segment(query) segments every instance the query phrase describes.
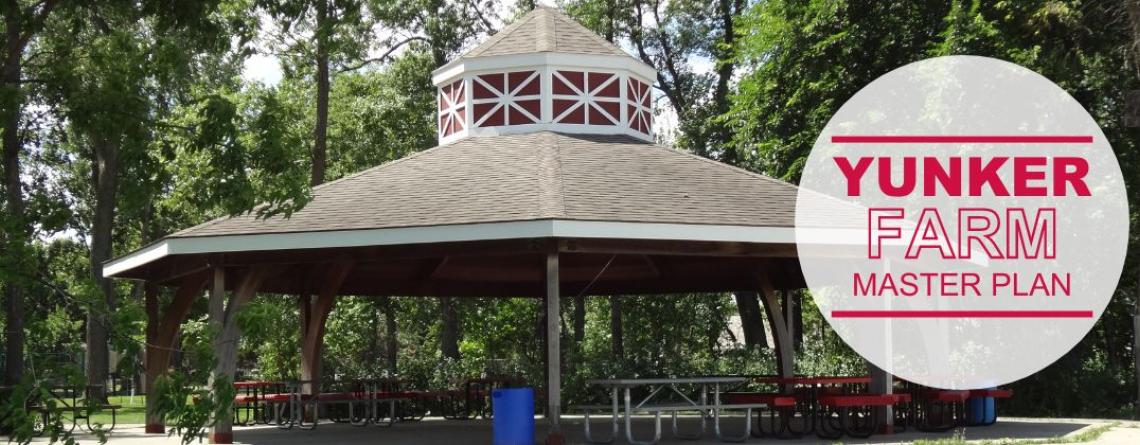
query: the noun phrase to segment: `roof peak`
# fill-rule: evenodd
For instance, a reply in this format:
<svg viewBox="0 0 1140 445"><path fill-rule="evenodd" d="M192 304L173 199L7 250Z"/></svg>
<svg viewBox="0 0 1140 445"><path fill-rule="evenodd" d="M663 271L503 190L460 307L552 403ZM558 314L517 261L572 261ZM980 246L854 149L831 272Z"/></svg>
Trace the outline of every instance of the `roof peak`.
<svg viewBox="0 0 1140 445"><path fill-rule="evenodd" d="M539 5L481 43L438 69L437 72L446 70L466 60L485 57L539 53L556 53L628 57L640 63L636 58L579 23L557 7Z"/></svg>
<svg viewBox="0 0 1140 445"><path fill-rule="evenodd" d="M649 141L653 140L652 109L652 85L657 74L652 67L633 57L572 19L561 10L549 7L539 7L526 14L473 49L435 71L432 81L439 88L438 125L440 143L449 143L469 136L531 132L545 129L570 133L625 134Z"/></svg>

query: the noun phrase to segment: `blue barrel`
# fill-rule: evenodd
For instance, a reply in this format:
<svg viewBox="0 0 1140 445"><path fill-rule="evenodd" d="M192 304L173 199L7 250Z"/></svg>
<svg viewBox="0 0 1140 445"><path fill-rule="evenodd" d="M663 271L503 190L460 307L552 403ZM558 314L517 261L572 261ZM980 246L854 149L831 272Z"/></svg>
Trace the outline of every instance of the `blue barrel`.
<svg viewBox="0 0 1140 445"><path fill-rule="evenodd" d="M534 392L532 388L518 388L498 389L492 390L493 438L493 445L535 445Z"/></svg>
<svg viewBox="0 0 1140 445"><path fill-rule="evenodd" d="M969 406L969 414L968 423L972 425L986 425L994 423L996 416L995 401L993 397L973 397L968 400Z"/></svg>

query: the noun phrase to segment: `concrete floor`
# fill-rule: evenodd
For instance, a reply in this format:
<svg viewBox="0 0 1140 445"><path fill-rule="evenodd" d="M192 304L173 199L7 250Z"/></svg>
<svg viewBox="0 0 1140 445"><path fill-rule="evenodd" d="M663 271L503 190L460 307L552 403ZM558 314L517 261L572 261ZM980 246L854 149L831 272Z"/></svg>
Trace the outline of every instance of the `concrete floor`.
<svg viewBox="0 0 1140 445"><path fill-rule="evenodd" d="M391 428L369 427L360 428L342 424L322 424L315 430L281 430L271 426L239 427L235 429L235 438L240 443L259 445L326 444L395 444L430 445L491 444L491 422L482 420L464 421L450 421L439 419L428 419L423 421L401 423ZM1034 440L1049 439L1076 434L1083 430L1108 424L1113 421L1073 419L1004 419L989 427L971 427L960 431L937 434L911 431L889 436L875 436L866 440L843 439L845 443L906 443L921 439L928 440L961 437L967 440L1022 439ZM143 434L141 426L127 425L116 429L108 443L112 445L174 445L179 443L178 438ZM1091 443L1106 445L1140 444L1140 423L1122 422ZM571 417L565 420L564 429L570 444L584 443L580 418ZM711 428L701 441L677 440L670 435L669 424L665 421L662 444L720 444L712 434ZM652 418L636 419L634 429L640 440L652 435ZM826 442L811 436L798 440L748 439L752 443L813 443ZM545 431L542 421L538 420L536 431L536 443L540 443ZM743 425L738 418L736 422L726 422L726 427L738 432ZM96 443L90 436L79 437L81 444ZM683 419L683 425L693 425L695 418ZM625 444L624 438L614 444ZM41 439L32 443L47 443Z"/></svg>

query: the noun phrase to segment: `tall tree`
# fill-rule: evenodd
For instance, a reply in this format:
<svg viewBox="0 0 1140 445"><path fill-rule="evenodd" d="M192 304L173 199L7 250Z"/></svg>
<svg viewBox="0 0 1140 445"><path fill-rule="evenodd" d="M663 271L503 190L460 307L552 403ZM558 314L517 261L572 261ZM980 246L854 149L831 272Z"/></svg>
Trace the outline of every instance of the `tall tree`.
<svg viewBox="0 0 1140 445"><path fill-rule="evenodd" d="M372 23L361 0L291 0L282 2L274 1L259 1L259 6L274 19L269 44L271 50L283 59L287 76L302 76L311 75L315 89L314 94L315 111L312 132L310 163L311 170L310 183L314 187L325 182L328 159L329 96L334 68L350 64L357 64L366 57L373 39Z"/></svg>
<svg viewBox="0 0 1140 445"><path fill-rule="evenodd" d="M568 0L563 3L569 13L588 27L612 42L628 43L638 58L657 69L656 87L668 101L670 109L676 116L678 125L675 143L679 148L732 165L740 165L741 158L731 144L731 130L721 117L729 111L731 84L737 73L738 20L746 12L747 2L743 0L694 1L624 0ZM737 307L744 326L762 326L761 314ZM699 60L709 60L713 66L712 71L704 72L693 64Z"/></svg>
<svg viewBox="0 0 1140 445"><path fill-rule="evenodd" d="M26 217L21 165L21 158L24 143L21 137L22 115L25 103L24 74L27 47L40 32L60 2L56 0L45 0L41 2L24 2L17 0L10 0L2 2L2 12L4 19L3 56L0 60L0 116L2 123L2 154L3 184L5 196L3 217L0 221L0 238L7 252L12 252L5 261L4 267L9 273L5 276L1 275L4 299L6 363L3 382L10 385L18 383L22 377L24 365L25 319L25 298L21 281L25 280L21 271L21 253L26 252L31 241L31 224Z"/></svg>
<svg viewBox="0 0 1140 445"><path fill-rule="evenodd" d="M123 204L119 185L126 175L132 175L132 183L141 185L154 175L159 164L147 161L161 125L156 120L169 97L184 91L203 53L226 52L230 42L215 22L216 0L182 3L177 9L169 9L161 2L137 4L117 3L87 4L74 9L53 28L43 43L48 64L41 72L45 102L62 118L64 137L59 140L81 161L74 165L71 174L88 176L86 187L72 192L86 198L87 212L83 212L78 234L90 240L90 281L95 284L87 319L86 372L89 384L102 385L109 372L108 351L118 300L116 285L102 276L102 264L112 258L115 239L116 213ZM129 194L128 208L153 205L151 199L139 200L139 194Z"/></svg>
<svg viewBox="0 0 1140 445"><path fill-rule="evenodd" d="M430 54L434 66L439 67L447 63L471 38L491 33L495 30L493 21L498 19L493 13L497 8L498 0L461 0L457 1L441 0L374 0L369 6L378 22L396 31L384 42L390 49L413 42L422 43L422 47ZM455 301L448 297L440 297L439 302L439 313L442 321L440 337L440 351L446 358L460 359L459 342L461 335L459 310Z"/></svg>

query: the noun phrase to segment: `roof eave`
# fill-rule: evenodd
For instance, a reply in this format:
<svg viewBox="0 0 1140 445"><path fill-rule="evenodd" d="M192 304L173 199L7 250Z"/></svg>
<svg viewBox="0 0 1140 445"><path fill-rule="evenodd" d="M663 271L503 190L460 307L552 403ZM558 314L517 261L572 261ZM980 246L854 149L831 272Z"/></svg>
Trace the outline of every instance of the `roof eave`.
<svg viewBox="0 0 1140 445"><path fill-rule="evenodd" d="M689 224L543 219L539 220L353 230L226 235L191 237L168 237L148 246L104 263L102 273L104 277L117 278L126 277L139 268L172 255L195 255L233 252L360 247L537 238L580 238L755 243L762 244L795 244L795 229L790 227Z"/></svg>
<svg viewBox="0 0 1140 445"><path fill-rule="evenodd" d="M432 80L434 85L441 86L467 72L499 71L546 66L586 69L627 70L652 83L656 78L657 72L652 66L626 55L592 54L581 54L557 52L533 52L528 53L459 58L433 71Z"/></svg>

